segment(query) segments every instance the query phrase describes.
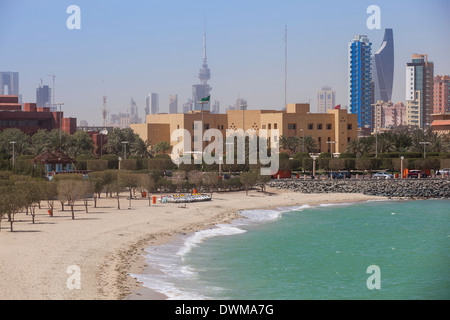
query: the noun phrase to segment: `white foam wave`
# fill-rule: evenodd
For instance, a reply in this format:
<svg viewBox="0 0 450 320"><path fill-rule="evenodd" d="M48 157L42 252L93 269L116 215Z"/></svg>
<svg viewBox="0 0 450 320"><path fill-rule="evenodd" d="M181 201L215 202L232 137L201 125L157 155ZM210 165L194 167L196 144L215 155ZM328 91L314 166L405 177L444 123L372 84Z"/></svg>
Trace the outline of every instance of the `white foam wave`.
<svg viewBox="0 0 450 320"><path fill-rule="evenodd" d="M244 228L247 226L275 221L281 217L283 213L291 211L299 211L313 207L309 205L285 207L269 210L246 210L239 212L243 219L238 219L229 224L219 224L212 228L195 232L189 235L181 236L169 243L161 246L147 248L146 260L149 265L158 271L158 273L146 274L135 274L131 275L145 286L165 295L170 299L194 300L210 298L196 292L196 288L199 278L197 271L185 263L184 258L191 250L206 240L214 237L235 235L247 232ZM215 293L223 290L223 288L214 288Z"/></svg>
<svg viewBox="0 0 450 320"><path fill-rule="evenodd" d="M192 248L196 246L200 243L209 238L220 236L226 236L244 233L246 232L245 230L229 225L220 224L213 228L205 230L197 231L192 235L185 239L183 246L178 250L176 254L182 257L188 253Z"/></svg>

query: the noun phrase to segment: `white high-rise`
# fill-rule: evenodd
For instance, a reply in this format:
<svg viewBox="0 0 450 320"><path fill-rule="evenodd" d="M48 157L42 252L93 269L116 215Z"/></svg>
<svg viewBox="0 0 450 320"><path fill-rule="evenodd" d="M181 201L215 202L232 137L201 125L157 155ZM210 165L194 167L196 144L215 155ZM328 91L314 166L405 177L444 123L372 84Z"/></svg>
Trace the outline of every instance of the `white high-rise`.
<svg viewBox="0 0 450 320"><path fill-rule="evenodd" d="M146 101L146 105L145 112L146 110L146 115L151 114L158 114L159 112L159 94L157 93L151 93L147 96Z"/></svg>
<svg viewBox="0 0 450 320"><path fill-rule="evenodd" d="M317 98L318 108L318 113L326 113L328 109L329 110L334 108L335 106L335 91L332 91L331 87L325 86L318 92Z"/></svg>
<svg viewBox="0 0 450 320"><path fill-rule="evenodd" d="M169 112L170 114L174 114L178 113L178 96L176 95L170 95L169 98Z"/></svg>

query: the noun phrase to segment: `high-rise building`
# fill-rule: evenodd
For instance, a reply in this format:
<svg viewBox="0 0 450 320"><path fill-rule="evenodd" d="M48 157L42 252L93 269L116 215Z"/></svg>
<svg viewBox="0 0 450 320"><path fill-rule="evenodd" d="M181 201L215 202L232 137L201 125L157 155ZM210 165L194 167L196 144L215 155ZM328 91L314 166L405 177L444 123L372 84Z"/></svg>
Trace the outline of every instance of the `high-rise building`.
<svg viewBox="0 0 450 320"><path fill-rule="evenodd" d="M183 113L189 113L187 112L192 111L192 105L193 107L192 99L189 98L186 103L183 104Z"/></svg>
<svg viewBox="0 0 450 320"><path fill-rule="evenodd" d="M129 111L130 119L130 123L141 123L141 119L139 117L138 112L138 108L137 104L133 98L134 97L131 97L130 106L130 113Z"/></svg>
<svg viewBox="0 0 450 320"><path fill-rule="evenodd" d="M428 60L427 54L412 54L412 62L406 64L406 99L407 109L408 125L417 126L421 128L428 128L431 124L431 115L433 112L433 84L434 64Z"/></svg>
<svg viewBox="0 0 450 320"><path fill-rule="evenodd" d="M178 96L176 95L170 95L169 98L169 112L170 114L174 114L178 113Z"/></svg>
<svg viewBox="0 0 450 320"><path fill-rule="evenodd" d="M192 90L193 110L203 110L207 111L211 110L211 106L210 102L206 103L198 103L204 98L210 96L211 88L207 82L211 77L210 70L207 63L206 46L206 29L204 34L203 49L203 61L202 66L199 72L199 78L201 83L193 85Z"/></svg>
<svg viewBox="0 0 450 320"><path fill-rule="evenodd" d="M433 92L434 96L434 104L433 113L436 114L450 113L450 75L437 75L434 79L434 88Z"/></svg>
<svg viewBox="0 0 450 320"><path fill-rule="evenodd" d="M212 106L211 113L214 114L219 114L220 112L220 105L219 101L215 100Z"/></svg>
<svg viewBox="0 0 450 320"><path fill-rule="evenodd" d="M378 101L377 103L373 104L373 124L372 128L374 132L379 132L383 129L391 129L397 127L406 125L406 106L400 102L394 105L391 101L386 102L382 101Z"/></svg>
<svg viewBox="0 0 450 320"><path fill-rule="evenodd" d="M17 72L0 72L0 95L10 95L19 96L19 73Z"/></svg>
<svg viewBox="0 0 450 320"><path fill-rule="evenodd" d="M363 35L356 35L353 40L349 45L349 92L348 103L349 111L353 114L357 114L358 121L358 125L360 128L367 127L371 128L372 122L372 110L371 106L373 103L373 86L371 68L371 44L367 36Z"/></svg>
<svg viewBox="0 0 450 320"><path fill-rule="evenodd" d="M51 98L52 98L51 93L51 89L48 85L44 85L43 86L42 81L40 85L36 90L36 103L38 108L43 107L52 107L52 103Z"/></svg>
<svg viewBox="0 0 450 320"><path fill-rule="evenodd" d="M393 29L385 29L384 37L381 45L379 49L374 53L373 60L373 75L375 92L374 93L375 97L375 101L392 101L392 96L394 73L394 50Z"/></svg>
<svg viewBox="0 0 450 320"><path fill-rule="evenodd" d="M157 93L151 93L147 96L146 101L146 105L145 112L146 110L146 115L151 114L158 114L159 112L159 94Z"/></svg>
<svg viewBox="0 0 450 320"><path fill-rule="evenodd" d="M335 106L335 91L332 91L331 87L325 86L318 92L317 98L318 108L318 112L321 113L326 113L328 109L329 110L334 108Z"/></svg>

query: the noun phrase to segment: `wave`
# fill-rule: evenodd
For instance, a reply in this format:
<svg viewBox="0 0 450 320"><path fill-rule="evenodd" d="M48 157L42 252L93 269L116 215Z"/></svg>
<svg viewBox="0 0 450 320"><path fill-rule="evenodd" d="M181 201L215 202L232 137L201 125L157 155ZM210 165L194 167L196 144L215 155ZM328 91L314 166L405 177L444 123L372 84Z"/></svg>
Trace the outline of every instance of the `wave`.
<svg viewBox="0 0 450 320"><path fill-rule="evenodd" d="M206 240L214 237L225 236L231 236L246 233L246 228L252 226L275 221L281 218L284 213L316 208L321 206L323 207L339 205L348 205L351 203L331 203L313 206L309 205L279 207L275 209L241 210L239 213L242 218L234 220L231 224L219 224L211 228L199 231L186 235L181 235L177 237L169 243L159 246L147 248L145 257L148 265L156 271L146 274L135 274L131 275L145 286L167 296L169 300L178 299L189 300L208 299L212 298L203 295L197 292L203 288L198 288L199 275L197 271L189 266L185 262L185 257L192 250ZM213 288L217 292L224 289L221 288Z"/></svg>

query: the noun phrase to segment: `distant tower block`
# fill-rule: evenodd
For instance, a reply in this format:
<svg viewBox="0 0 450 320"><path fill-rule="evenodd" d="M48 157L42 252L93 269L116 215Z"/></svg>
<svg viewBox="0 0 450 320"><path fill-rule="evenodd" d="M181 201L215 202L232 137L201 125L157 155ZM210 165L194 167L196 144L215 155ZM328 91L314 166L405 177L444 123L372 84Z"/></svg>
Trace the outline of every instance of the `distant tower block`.
<svg viewBox="0 0 450 320"><path fill-rule="evenodd" d="M103 120L103 126L106 126L107 124L107 117L108 113L107 108L107 96L103 96L103 108L102 112Z"/></svg>

